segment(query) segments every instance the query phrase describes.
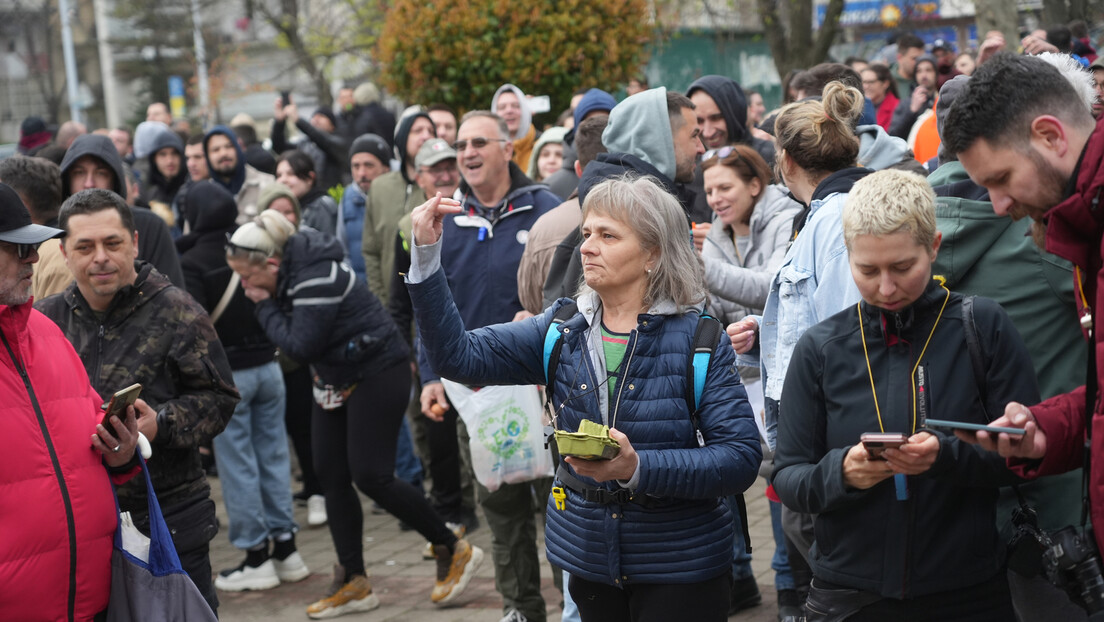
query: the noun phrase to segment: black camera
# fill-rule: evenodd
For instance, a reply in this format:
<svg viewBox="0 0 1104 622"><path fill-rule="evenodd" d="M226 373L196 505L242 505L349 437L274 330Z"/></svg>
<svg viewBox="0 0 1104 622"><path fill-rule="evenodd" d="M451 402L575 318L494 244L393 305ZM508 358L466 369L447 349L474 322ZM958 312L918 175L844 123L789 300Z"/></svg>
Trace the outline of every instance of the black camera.
<svg viewBox="0 0 1104 622"><path fill-rule="evenodd" d="M1104 578L1091 527L1082 530L1069 526L1049 534L1038 528L1038 520L1035 511L1029 507L1022 507L1013 511L1012 523L1017 528L1008 545L1008 568L1024 576L1031 577L1043 573L1052 584L1063 589L1071 599L1091 614L1104 614Z"/></svg>
<svg viewBox="0 0 1104 622"><path fill-rule="evenodd" d="M1048 535L1052 545L1043 554L1043 567L1049 579L1056 585L1065 589L1070 596L1090 613L1104 612L1104 578L1091 527L1081 531L1071 525Z"/></svg>

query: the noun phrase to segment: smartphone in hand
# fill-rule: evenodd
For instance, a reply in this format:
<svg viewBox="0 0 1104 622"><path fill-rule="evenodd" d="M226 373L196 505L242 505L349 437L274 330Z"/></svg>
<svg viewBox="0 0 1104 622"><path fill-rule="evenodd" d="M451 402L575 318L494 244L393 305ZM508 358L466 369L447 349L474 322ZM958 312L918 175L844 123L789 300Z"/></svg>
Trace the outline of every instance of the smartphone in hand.
<svg viewBox="0 0 1104 622"><path fill-rule="evenodd" d="M924 424L929 427L946 428L969 431L973 432L980 431L985 431L991 434L998 434L1003 433L1021 436L1025 434L1025 430L1020 428L1002 427L948 420L926 419Z"/></svg>
<svg viewBox="0 0 1104 622"><path fill-rule="evenodd" d="M105 411L101 424L110 432L114 432L114 428L110 424L110 419L113 415L118 416L121 421L126 422L128 406L134 405L140 394L142 389L142 385L137 383L116 392L109 401L101 406Z"/></svg>
<svg viewBox="0 0 1104 622"><path fill-rule="evenodd" d="M883 453L886 449L893 448L898 448L908 443L908 435L901 433L865 433L861 435L860 440L872 460L884 460Z"/></svg>

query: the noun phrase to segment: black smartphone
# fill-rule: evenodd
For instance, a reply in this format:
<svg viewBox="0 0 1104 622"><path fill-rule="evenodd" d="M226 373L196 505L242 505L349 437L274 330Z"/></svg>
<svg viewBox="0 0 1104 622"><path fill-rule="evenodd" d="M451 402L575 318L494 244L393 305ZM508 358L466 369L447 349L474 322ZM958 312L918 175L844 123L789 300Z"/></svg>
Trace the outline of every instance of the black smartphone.
<svg viewBox="0 0 1104 622"><path fill-rule="evenodd" d="M110 425L110 419L113 415L118 416L121 421L125 422L127 417L127 412L128 406L133 406L140 394L142 389L142 385L137 383L116 392L109 401L101 406L105 411L101 424L110 432L114 432L114 428Z"/></svg>
<svg viewBox="0 0 1104 622"><path fill-rule="evenodd" d="M926 419L924 424L930 427L934 427L955 429L959 429L969 431L985 431L991 434L995 434L1006 433L1012 435L1024 435L1026 430L1019 428L1001 427L947 420Z"/></svg>
<svg viewBox="0 0 1104 622"><path fill-rule="evenodd" d="M285 90L280 92L280 96L282 101L282 106L289 106L292 102L291 95L291 91Z"/></svg>
<svg viewBox="0 0 1104 622"><path fill-rule="evenodd" d="M902 433L865 433L861 435L860 440L870 456L874 460L884 460L882 454L886 449L893 448L898 448L908 443L908 436Z"/></svg>

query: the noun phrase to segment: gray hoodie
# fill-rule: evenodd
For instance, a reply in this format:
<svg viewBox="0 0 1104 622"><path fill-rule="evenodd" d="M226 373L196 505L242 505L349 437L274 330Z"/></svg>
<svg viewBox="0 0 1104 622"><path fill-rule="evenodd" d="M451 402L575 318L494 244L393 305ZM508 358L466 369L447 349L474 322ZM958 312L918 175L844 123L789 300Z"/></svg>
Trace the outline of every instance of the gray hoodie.
<svg viewBox="0 0 1104 622"><path fill-rule="evenodd" d="M525 94L517 86L507 83L497 89L492 99L491 106L491 111L497 113L497 102L500 96L504 91L509 90L513 92L519 100L521 111L521 117L518 129L510 138L515 141L526 136L530 128L532 117Z"/></svg>
<svg viewBox="0 0 1104 622"><path fill-rule="evenodd" d="M772 278L782 264L788 247L794 218L802 206L790 197L787 189L780 185L768 186L754 208L750 221L750 245L741 262L730 229L715 217L702 250L707 285L711 295L709 310L726 324L737 321L750 314L761 314L768 295Z"/></svg>
<svg viewBox="0 0 1104 622"><path fill-rule="evenodd" d="M666 91L665 87L657 87L626 98L611 110L607 126L603 133L602 140L609 153L624 153L638 157L652 165L670 180L675 180L676 167L673 137L667 109Z"/></svg>

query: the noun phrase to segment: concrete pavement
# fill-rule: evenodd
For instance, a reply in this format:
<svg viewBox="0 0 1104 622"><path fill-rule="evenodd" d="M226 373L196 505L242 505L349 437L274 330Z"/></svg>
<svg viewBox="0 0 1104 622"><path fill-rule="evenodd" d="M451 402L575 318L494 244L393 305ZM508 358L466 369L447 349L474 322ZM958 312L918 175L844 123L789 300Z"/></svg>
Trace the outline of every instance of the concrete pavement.
<svg viewBox="0 0 1104 622"><path fill-rule="evenodd" d="M471 543L484 549L486 556L482 566L463 595L450 607L437 607L428 600L435 576L435 562L421 559L425 541L414 531L400 531L398 520L389 515L373 515L370 511L371 501L362 496L365 518L364 556L371 582L382 603L381 607L370 612L345 616L340 620L372 622L497 622L502 616L502 602L495 589L489 530L484 525L469 536ZM302 581L262 592L220 593L220 619L224 622L303 622L307 620L305 607L324 595L332 580L332 566L336 561L328 529L306 527L306 507L296 507L296 518L303 528L297 536L297 545L312 574ZM746 495L750 531L754 550L753 569L763 595L763 604L731 617L732 622L773 622L776 618L775 594L770 559L774 549L768 503L764 495L765 484L759 479ZM211 544L211 558L214 571L237 566L244 557L244 553L230 546L226 532L227 521L220 483L217 478L210 478L222 529ZM553 584L549 565L542 566L542 586L549 613L548 622L560 621L560 596ZM539 539L543 556L543 537Z"/></svg>

